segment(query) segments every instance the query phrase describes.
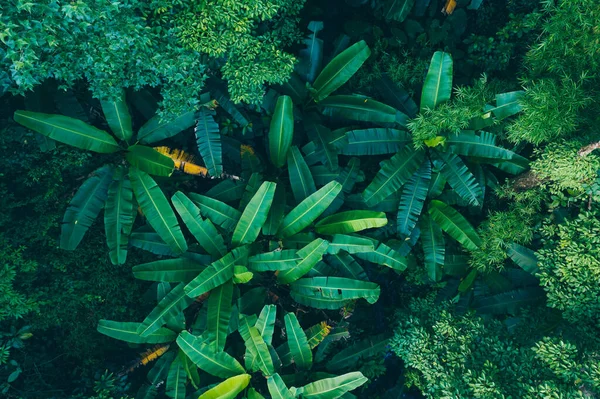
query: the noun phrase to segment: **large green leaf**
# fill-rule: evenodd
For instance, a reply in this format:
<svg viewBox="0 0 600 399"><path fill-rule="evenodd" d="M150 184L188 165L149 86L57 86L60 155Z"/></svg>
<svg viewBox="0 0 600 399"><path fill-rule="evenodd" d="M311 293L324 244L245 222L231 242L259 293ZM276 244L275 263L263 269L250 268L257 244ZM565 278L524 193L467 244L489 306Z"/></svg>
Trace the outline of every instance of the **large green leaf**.
<svg viewBox="0 0 600 399"><path fill-rule="evenodd" d="M251 376L247 374L240 375L229 378L221 383L202 394L198 399L235 399L238 395L241 392L247 387L250 381Z"/></svg>
<svg viewBox="0 0 600 399"><path fill-rule="evenodd" d="M425 161L418 170L408 181L403 188L398 208L397 221L397 232L403 237L409 237L417 223L421 214L427 194L429 190L429 185L431 177L431 162Z"/></svg>
<svg viewBox="0 0 600 399"><path fill-rule="evenodd" d="M108 133L104 131L87 124L81 120L61 115L47 114L21 110L14 112L14 120L18 123L49 138L75 147L100 153L112 153L120 150L120 148L114 138Z"/></svg>
<svg viewBox="0 0 600 399"><path fill-rule="evenodd" d="M353 257L347 253L343 251L335 254L329 255L326 260L327 263L333 266L341 273L341 277L344 277L357 280L368 280L367 276L364 270L361 265L359 265Z"/></svg>
<svg viewBox="0 0 600 399"><path fill-rule="evenodd" d="M296 255L301 258L294 267L279 272L277 276L278 282L286 284L295 281L303 276L311 270L321 259L327 249L328 243L327 241L319 238L315 240L296 252Z"/></svg>
<svg viewBox="0 0 600 399"><path fill-rule="evenodd" d="M168 319L181 313L193 302L193 299L187 296L184 291L184 284L181 283L170 291L158 304L148 316L147 316L139 327L137 332L143 337L146 337L158 330L165 324Z"/></svg>
<svg viewBox="0 0 600 399"><path fill-rule="evenodd" d="M120 139L126 141L132 138L133 133L131 116L128 109L125 96L125 91L121 90L119 97L114 99L108 100L100 101L102 109L108 124L113 133Z"/></svg>
<svg viewBox="0 0 600 399"><path fill-rule="evenodd" d="M131 322L120 322L108 320L99 320L97 328L97 331L109 337L130 343L139 344L159 344L173 342L176 338L176 333L166 328L160 328L149 335L145 337L143 337L137 332L141 325L141 323Z"/></svg>
<svg viewBox="0 0 600 399"><path fill-rule="evenodd" d="M192 200L200 208L200 212L202 216L211 220L215 224L220 226L226 230L232 233L241 216L241 212L234 208L222 202L206 196L193 193L188 194Z"/></svg>
<svg viewBox="0 0 600 399"><path fill-rule="evenodd" d="M496 96L496 107L490 107L485 109L486 112L490 112L494 115L497 120L502 120L518 113L522 110L522 106L520 100L526 92L523 91L515 91L498 94Z"/></svg>
<svg viewBox="0 0 600 399"><path fill-rule="evenodd" d="M178 191L172 196L171 200L176 210L179 214L187 227L198 242L208 253L216 258L222 257L226 254L227 250L223 237L219 233L216 228L210 220L204 220L200 215L200 209L184 194Z"/></svg>
<svg viewBox="0 0 600 399"><path fill-rule="evenodd" d="M237 360L225 352L216 352L211 345L204 343L203 338L195 336L186 331L182 331L177 338L176 342L181 350L202 370L212 375L223 378L227 378L242 374L246 371Z"/></svg>
<svg viewBox="0 0 600 399"><path fill-rule="evenodd" d="M155 181L146 173L136 168L131 167L129 175L131 182L137 201L141 208L149 223L164 241L177 253L184 253L187 249L187 244L184 237L175 215L167 199Z"/></svg>
<svg viewBox="0 0 600 399"><path fill-rule="evenodd" d="M344 193L351 193L356 183L364 181L364 174L360 168L360 162L359 158L353 157L349 161L339 174L335 179L337 181L341 183L343 187L342 189Z"/></svg>
<svg viewBox="0 0 600 399"><path fill-rule="evenodd" d="M384 4L382 9L384 18L387 22L393 20L399 22L403 22L406 18L410 12L415 3L415 0L387 0Z"/></svg>
<svg viewBox="0 0 600 399"><path fill-rule="evenodd" d="M470 250L476 250L481 243L481 239L471 224L461 214L451 207L443 202L438 200L432 200L429 205L429 213L432 218L446 233L459 242L466 248Z"/></svg>
<svg viewBox="0 0 600 399"><path fill-rule="evenodd" d="M294 197L297 203L300 202L316 191L316 186L309 168L297 147L293 146L288 154L288 160L287 160L290 183Z"/></svg>
<svg viewBox="0 0 600 399"><path fill-rule="evenodd" d="M284 184L279 184L276 189L273 200L267 219L264 224L262 228L262 234L268 236L276 234L283 219L286 205L286 188Z"/></svg>
<svg viewBox="0 0 600 399"><path fill-rule="evenodd" d="M441 171L449 184L456 192L459 196L473 206L480 206L483 202L483 192L481 187L477 182L474 175L471 173L460 157L454 154L434 151L432 155L436 159L440 160L442 164Z"/></svg>
<svg viewBox="0 0 600 399"><path fill-rule="evenodd" d="M186 386L187 376L185 371L183 362L178 355L173 361L170 366L168 375L166 383L166 390L165 392L168 397L174 399L185 399L186 393Z"/></svg>
<svg viewBox="0 0 600 399"><path fill-rule="evenodd" d="M313 359L312 354L311 347L309 346L307 337L304 331L301 327L294 313L287 313L284 318L288 345L292 357L297 367L304 370L307 370L311 368Z"/></svg>
<svg viewBox="0 0 600 399"><path fill-rule="evenodd" d="M355 121L390 124L397 123L402 126L406 126L409 118L401 112L387 105L372 99L354 95L339 95L332 96L320 102L323 114L328 116L344 118Z"/></svg>
<svg viewBox="0 0 600 399"><path fill-rule="evenodd" d="M245 247L239 247L227 254L222 258L214 262L209 266L184 288L189 297L196 297L203 294L224 283L233 277L234 265L239 264L244 264L249 250Z"/></svg>
<svg viewBox="0 0 600 399"><path fill-rule="evenodd" d="M331 143L332 141L332 132L323 125L312 123L304 127L307 134L312 141L302 148L305 155L305 161L310 165L316 162L320 162L328 166L330 170L336 170L338 167L338 158L334 147ZM310 154L307 150L311 145L314 146L314 153Z"/></svg>
<svg viewBox="0 0 600 399"><path fill-rule="evenodd" d="M255 388L251 388L248 390L247 399L265 399L265 397L263 396L254 389Z"/></svg>
<svg viewBox="0 0 600 399"><path fill-rule="evenodd" d="M358 232L363 230L385 226L388 221L385 214L386 213L367 210L354 210L337 213L327 217L315 224L315 231L320 234L327 234L329 235L351 233Z"/></svg>
<svg viewBox="0 0 600 399"><path fill-rule="evenodd" d="M190 111L170 120L166 120L159 115L155 116L142 126L138 132L138 140L143 144L147 144L152 143L172 137L180 132L193 126L196 120L196 111Z"/></svg>
<svg viewBox="0 0 600 399"><path fill-rule="evenodd" d="M316 347L328 337L331 330L331 326L328 326L326 322L322 322L315 325L304 331L307 338L308 344L311 350ZM276 351L280 357L283 366L287 366L291 364L293 359L290 350L290 348L287 342L285 342L278 347Z"/></svg>
<svg viewBox="0 0 600 399"><path fill-rule="evenodd" d="M304 200L287 214L284 218L278 232L278 237L285 238L291 236L301 231L307 227L325 211L341 191L342 185L338 182L332 181L314 193Z"/></svg>
<svg viewBox="0 0 600 399"><path fill-rule="evenodd" d="M206 196L223 202L233 202L241 199L245 189L245 182L239 180L235 180L225 179L220 182L210 189L205 193Z"/></svg>
<svg viewBox="0 0 600 399"><path fill-rule="evenodd" d="M178 254L169 247L160 237L157 233L153 232L133 232L130 236L129 242L131 246L145 250L158 255L177 256Z"/></svg>
<svg viewBox="0 0 600 399"><path fill-rule="evenodd" d="M361 358L365 358L380 354L384 352L390 340L383 335L376 336L367 338L343 349L334 356L326 365L328 371L338 371L355 367L358 362Z"/></svg>
<svg viewBox="0 0 600 399"><path fill-rule="evenodd" d="M411 146L407 146L390 159L380 163L381 168L373 180L363 192L363 199L369 207L374 206L400 189L405 182L418 170L423 160L425 153L421 150L414 150Z"/></svg>
<svg viewBox="0 0 600 399"><path fill-rule="evenodd" d="M538 261L534 251L515 243L513 243L508 246L507 253L510 258L519 266L524 270L535 276L539 271Z"/></svg>
<svg viewBox="0 0 600 399"><path fill-rule="evenodd" d="M175 258L173 259L168 259L155 261L134 266L132 270L134 277L142 280L168 282L189 282L204 270L206 266L189 259L183 258Z"/></svg>
<svg viewBox="0 0 600 399"><path fill-rule="evenodd" d="M232 245L237 246L254 242L258 236L261 229L267 218L274 196L276 188L276 183L270 182L264 182L259 188L250 201L244 210L236 226L232 236Z"/></svg>
<svg viewBox="0 0 600 399"><path fill-rule="evenodd" d="M373 241L370 239L358 236L347 235L341 234L334 234L333 239L330 243L327 249L327 253L331 255L338 254L341 250L351 254L358 253L371 252L375 250Z"/></svg>
<svg viewBox="0 0 600 399"><path fill-rule="evenodd" d="M126 158L129 163L135 167L149 174L157 176L170 176L174 169L174 161L170 158L160 153L153 148L140 145L129 146L127 151Z"/></svg>
<svg viewBox="0 0 600 399"><path fill-rule="evenodd" d="M402 257L398 252L383 243L380 243L376 250L371 252L359 253L356 254L357 257L364 260L381 265L400 271L404 271L407 267L407 262L406 258Z"/></svg>
<svg viewBox="0 0 600 399"><path fill-rule="evenodd" d="M319 309L338 309L342 307L352 300L363 298L372 304L376 302L379 297L380 289L377 284L369 282L337 277L313 277L298 280L291 284L291 294L292 298L301 304Z"/></svg>
<svg viewBox="0 0 600 399"><path fill-rule="evenodd" d="M265 341L266 344L271 345L274 331L276 316L277 309L276 305L265 305L262 310L256 322L255 326Z"/></svg>
<svg viewBox="0 0 600 399"><path fill-rule="evenodd" d="M297 264L302 258L298 255L296 250L290 249L285 250L278 250L260 254L250 257L248 261L248 266L251 270L259 272L268 271L281 271L290 269L296 266Z"/></svg>
<svg viewBox="0 0 600 399"><path fill-rule="evenodd" d="M108 189L108 194L104 214L105 233L111 262L115 265L125 264L127 256L127 249L129 236L131 232L135 218L136 212L133 201L133 193L126 169L122 168L117 168L114 174L113 179Z"/></svg>
<svg viewBox="0 0 600 399"><path fill-rule="evenodd" d="M64 215L61 226L60 247L67 250L74 250L78 245L89 228L97 217L104 205L107 198L109 187L113 179L114 168L107 166L103 166L95 171L80 187L72 199Z"/></svg>
<svg viewBox="0 0 600 399"><path fill-rule="evenodd" d="M372 53L364 40L354 44L335 57L332 61L327 64L315 80L313 85L313 89L311 93L315 101L319 102L327 97L350 79L359 69Z"/></svg>
<svg viewBox="0 0 600 399"><path fill-rule="evenodd" d="M217 351L223 351L225 347L225 343L228 333L228 329L231 315L233 295L233 283L229 281L211 290L208 300L207 328L208 336L214 344Z"/></svg>
<svg viewBox="0 0 600 399"><path fill-rule="evenodd" d="M323 399L336 399L341 397L346 393L355 389L365 384L368 380L361 372L351 372L337 377L322 379L311 383L301 388L302 392L302 398Z"/></svg>
<svg viewBox="0 0 600 399"><path fill-rule="evenodd" d="M222 153L221 136L218 124L214 121L213 114L205 108L201 108L198 114L198 120L196 124L195 131L196 138L198 149L210 176L215 177L220 177L223 173L223 166Z"/></svg>
<svg viewBox="0 0 600 399"><path fill-rule="evenodd" d="M312 83L316 77L321 66L323 55L323 41L316 36L323 29L324 25L322 21L311 21L308 25L307 29L311 32L308 37L301 42L306 45L306 48L299 50L299 61L295 69L298 74L307 82Z"/></svg>
<svg viewBox="0 0 600 399"><path fill-rule="evenodd" d="M462 131L460 134L452 136L446 139L446 143L451 152L463 156L483 158L492 163L511 159L516 155L512 151L496 146L496 137L493 133L481 132L478 136L471 131Z"/></svg>
<svg viewBox="0 0 600 399"><path fill-rule="evenodd" d="M291 98L285 95L278 98L272 118L268 135L269 150L271 161L275 166L280 167L284 166L286 161L288 152L292 143L294 127L293 106Z"/></svg>
<svg viewBox="0 0 600 399"><path fill-rule="evenodd" d="M295 397L290 391L287 387L282 379L279 374L275 373L275 374L271 376L267 379L267 383L268 389L270 394L273 399L294 399Z"/></svg>
<svg viewBox="0 0 600 399"><path fill-rule="evenodd" d="M440 280L442 276L442 268L445 262L445 242L442 230L434 220L426 215L425 215L420 219L421 237L425 261L425 266L429 277L434 283Z"/></svg>
<svg viewBox="0 0 600 399"><path fill-rule="evenodd" d="M271 376L274 372L274 365L268 347L260 333L256 327L250 326L247 332L247 339L245 339L245 344L253 360L254 366L266 376Z"/></svg>
<svg viewBox="0 0 600 399"><path fill-rule="evenodd" d="M386 128L372 128L368 129L352 130L346 132L346 139L340 142L337 148L340 154L361 156L364 155L373 155L392 154L396 153L406 145L412 143L412 138L408 132L401 130Z"/></svg>
<svg viewBox="0 0 600 399"><path fill-rule="evenodd" d="M451 55L441 51L436 51L432 57L427 75L423 86L420 107L421 113L426 109L434 110L436 106L449 100L452 92L453 64Z"/></svg>
<svg viewBox="0 0 600 399"><path fill-rule="evenodd" d="M478 313L499 315L504 314L516 314L518 310L524 307L531 306L543 302L545 298L545 291L540 287L536 287L521 288L484 297L478 298L473 302L473 307Z"/></svg>

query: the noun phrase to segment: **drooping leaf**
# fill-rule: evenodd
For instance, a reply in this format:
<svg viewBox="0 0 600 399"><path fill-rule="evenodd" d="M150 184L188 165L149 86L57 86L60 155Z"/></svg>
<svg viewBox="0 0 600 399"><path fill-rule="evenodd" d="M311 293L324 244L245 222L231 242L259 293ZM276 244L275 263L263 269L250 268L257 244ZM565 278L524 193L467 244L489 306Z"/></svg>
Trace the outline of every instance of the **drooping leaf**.
<svg viewBox="0 0 600 399"><path fill-rule="evenodd" d="M351 193L356 183L364 180L364 175L360 168L360 159L353 157L335 179L343 185L342 189L344 193Z"/></svg>
<svg viewBox="0 0 600 399"><path fill-rule="evenodd" d="M481 187L477 182L474 175L472 174L462 160L457 155L443 152L433 152L434 158L439 159L442 163L441 172L444 176L449 184L455 191L458 195L470 204L474 206L480 206L483 201L483 192Z"/></svg>
<svg viewBox="0 0 600 399"><path fill-rule="evenodd" d="M271 122L268 136L269 150L272 163L278 167L284 166L286 161L288 152L292 143L294 127L293 108L292 99L288 96L280 96L277 101Z"/></svg>
<svg viewBox="0 0 600 399"><path fill-rule="evenodd" d="M325 399L336 399L342 397L348 392L353 390L365 384L368 380L362 373L357 371L345 374L340 376L318 380L302 387L302 398Z"/></svg>
<svg viewBox="0 0 600 399"><path fill-rule="evenodd" d="M473 304L473 308L479 313L500 315L501 314L515 314L520 308L533 305L542 302L545 297L545 293L542 287L537 287L520 288L506 292L489 296L476 298Z"/></svg>
<svg viewBox="0 0 600 399"><path fill-rule="evenodd" d="M423 86L420 107L421 113L426 109L434 110L436 106L449 100L452 92L453 66L453 61L451 55L441 51L436 51L432 57L427 75Z"/></svg>
<svg viewBox="0 0 600 399"><path fill-rule="evenodd" d="M326 98L350 79L358 70L370 55L371 51L364 40L354 44L339 54L330 62L325 66L319 75L315 80L313 86L312 97L318 102Z"/></svg>
<svg viewBox="0 0 600 399"><path fill-rule="evenodd" d="M173 173L174 167L174 161L170 158L160 153L153 148L140 145L134 145L129 147L126 156L127 161L132 165L141 170L149 174L157 176L169 176Z"/></svg>
<svg viewBox="0 0 600 399"><path fill-rule="evenodd" d="M164 242L157 233L153 232L133 232L130 236L129 243L133 246L150 252L159 255L176 256L179 254L172 250L169 245Z"/></svg>
<svg viewBox="0 0 600 399"><path fill-rule="evenodd" d="M299 369L307 370L311 368L313 359L311 349L308 343L307 337L300 325L294 313L287 313L284 318L288 345L291 354L295 364Z"/></svg>
<svg viewBox="0 0 600 399"><path fill-rule="evenodd" d="M429 205L429 214L434 221L448 234L453 238L459 242L466 248L470 250L476 250L481 243L481 239L473 227L461 214L451 207L439 200L432 200Z"/></svg>
<svg viewBox="0 0 600 399"><path fill-rule="evenodd" d="M209 339L213 342L217 351L223 351L225 347L225 342L227 337L232 307L233 291L233 283L229 281L211 290L208 300L207 330Z"/></svg>
<svg viewBox="0 0 600 399"><path fill-rule="evenodd" d="M168 282L189 282L204 270L206 266L185 258L176 258L172 259L168 259L155 261L134 266L132 270L134 277L142 280Z"/></svg>
<svg viewBox="0 0 600 399"><path fill-rule="evenodd" d="M297 147L292 145L291 150L288 154L288 160L287 160L290 185L297 204L316 191L316 187L309 168Z"/></svg>
<svg viewBox="0 0 600 399"><path fill-rule="evenodd" d="M305 161L310 165L315 162L319 161L326 165L331 170L336 170L338 167L338 158L334 146L331 144L332 140L332 132L324 126L319 124L311 124L304 129L311 140L314 147L314 154L309 156L305 150L307 148L311 145L311 142L302 148L302 149L305 154ZM312 161L311 158L316 158L318 161Z"/></svg>
<svg viewBox="0 0 600 399"><path fill-rule="evenodd" d="M441 227L430 217L424 214L420 221L421 235L425 260L425 265L429 278L434 282L438 282L442 276L442 268L445 262L445 242Z"/></svg>
<svg viewBox="0 0 600 399"><path fill-rule="evenodd" d="M298 251L291 249L281 250L264 253L250 257L248 261L248 267L252 270L259 272L268 271L282 271L290 269L296 266L297 264L302 258L296 253Z"/></svg>
<svg viewBox="0 0 600 399"><path fill-rule="evenodd" d="M130 168L129 176L137 201L141 208L149 223L162 239L166 243L177 253L184 253L187 249L187 244L184 237L175 215L167 199L155 181L146 173L134 167Z"/></svg>
<svg viewBox="0 0 600 399"><path fill-rule="evenodd" d="M389 341L390 340L383 335L377 335L379 336L370 337L343 349L334 356L326 365L328 371L337 371L345 369L349 369L355 367L358 362L361 358L366 358L381 354L385 351Z"/></svg>
<svg viewBox="0 0 600 399"><path fill-rule="evenodd" d="M389 104L407 115L411 118L414 118L418 112L418 107L411 97L411 95L403 88L399 86L389 78L388 74L382 74L381 78L375 81L373 85L386 104Z"/></svg>
<svg viewBox="0 0 600 399"><path fill-rule="evenodd" d="M190 193L189 196L196 205L200 208L200 212L202 216L209 219L215 224L220 226L229 232L233 232L241 216L241 212L225 203L206 196L193 193Z"/></svg>
<svg viewBox="0 0 600 399"><path fill-rule="evenodd" d="M346 141L340 144L338 149L340 154L347 155L353 155L357 156L370 155L395 154L406 145L412 143L412 139L409 133L401 130L386 128L372 128L368 129L352 130L346 132Z"/></svg>
<svg viewBox="0 0 600 399"><path fill-rule="evenodd" d="M269 392L273 399L294 399L295 397L290 391L285 384L278 373L276 373L267 378L267 384Z"/></svg>
<svg viewBox="0 0 600 399"><path fill-rule="evenodd" d="M109 250L109 256L112 264L117 265L124 264L127 257L127 251L128 241L133 225L135 217L133 201L133 193L129 179L124 168L117 168L113 176L113 180L109 186L104 216L105 233Z"/></svg>
<svg viewBox="0 0 600 399"><path fill-rule="evenodd" d="M92 176L83 183L73 197L64 215L61 226L60 247L67 250L74 250L78 245L89 228L93 223L104 206L107 198L109 187L112 182L114 170L111 166L104 166L93 172Z"/></svg>
<svg viewBox="0 0 600 399"><path fill-rule="evenodd" d="M235 399L238 395L241 392L247 387L250 381L251 376L247 374L240 375L229 378L221 383L202 394L198 399Z"/></svg>
<svg viewBox="0 0 600 399"><path fill-rule="evenodd" d="M47 114L21 110L14 112L14 120L18 123L49 138L75 147L100 153L111 153L119 151L120 147L112 136L108 133L104 131L87 124L81 120L61 115Z"/></svg>
<svg viewBox="0 0 600 399"><path fill-rule="evenodd" d="M366 260L370 262L389 267L395 270L404 271L407 267L407 262L406 258L402 257L399 253L392 248L381 242L377 247L375 251L362 253L357 253L356 256L361 259Z"/></svg>
<svg viewBox="0 0 600 399"><path fill-rule="evenodd" d="M173 342L176 338L176 333L166 328L160 328L144 338L137 332L142 323L130 322L120 322L108 320L99 320L97 328L97 331L109 337L130 343L139 344L159 344Z"/></svg>
<svg viewBox="0 0 600 399"><path fill-rule="evenodd" d="M333 181L324 186L304 200L287 214L282 221L278 234L279 237L284 238L291 236L301 231L308 226L326 210L340 192L343 186L340 183Z"/></svg>
<svg viewBox="0 0 600 399"><path fill-rule="evenodd" d="M182 331L178 336L176 341L182 351L202 370L212 375L223 378L227 378L235 376L244 375L245 370L237 360L225 352L217 352L208 344L203 342L203 338L195 336L186 331Z"/></svg>
<svg viewBox="0 0 600 399"><path fill-rule="evenodd" d="M203 107L199 111L195 129L196 139L199 153L202 158L210 176L215 177L220 177L223 173L223 166L222 153L221 136L218 125L214 120L213 115L210 111Z"/></svg>
<svg viewBox="0 0 600 399"><path fill-rule="evenodd" d="M386 213L366 210L353 210L337 213L327 217L315 224L315 231L320 234L327 234L331 235L336 234L344 234L358 232L367 229L381 227L386 225L388 221L385 214Z"/></svg>
<svg viewBox="0 0 600 399"><path fill-rule="evenodd" d="M143 144L147 144L152 143L169 138L193 126L196 120L196 111L189 111L170 120L166 120L159 115L153 117L139 129L137 139Z"/></svg>
<svg viewBox="0 0 600 399"><path fill-rule="evenodd" d="M323 100L318 103L321 105L323 114L329 116L343 118L355 121L389 124L397 123L401 126L405 126L408 121L408 116L390 106L369 98L355 95L335 95Z"/></svg>
<svg viewBox="0 0 600 399"><path fill-rule="evenodd" d="M166 390L165 392L168 397L174 399L185 399L186 393L186 385L187 377L182 360L178 355L173 361L170 366L166 383Z"/></svg>
<svg viewBox="0 0 600 399"><path fill-rule="evenodd" d="M507 253L510 258L519 266L524 270L535 276L539 272L538 261L534 251L515 243L513 243L508 246Z"/></svg>
<svg viewBox="0 0 600 399"><path fill-rule="evenodd" d="M100 101L102 109L108 124L113 133L121 140L127 141L132 138L133 133L131 116L128 109L125 96L125 91L121 90L119 97L114 99L108 100Z"/></svg>
<svg viewBox="0 0 600 399"><path fill-rule="evenodd" d="M408 237L416 225L422 212L425 200L429 189L429 185L431 177L431 163L427 161L422 163L419 169L408 181L403 187L398 208L397 221L397 231L401 236Z"/></svg>
<svg viewBox="0 0 600 399"><path fill-rule="evenodd" d="M264 182L259 188L250 201L244 210L234 230L232 238L232 245L237 246L254 242L258 236L261 229L267 218L274 196L276 188L276 184L272 182Z"/></svg>
<svg viewBox="0 0 600 399"><path fill-rule="evenodd" d="M179 314L193 302L193 299L187 296L184 291L184 285L186 284L181 283L170 291L158 304L148 316L147 316L139 327L137 332L143 337L146 337L158 330L166 323L167 319Z"/></svg>
<svg viewBox="0 0 600 399"><path fill-rule="evenodd" d="M381 168L375 177L363 193L363 199L368 206L373 206L398 191L419 168L424 158L424 151L420 150L416 150L407 146L391 158L380 163Z"/></svg>
<svg viewBox="0 0 600 399"><path fill-rule="evenodd" d="M302 259L297 261L296 265L289 269L280 271L277 276L278 282L285 284L295 281L303 276L317 264L321 259L326 250L329 243L325 240L318 238L301 249L296 252L296 255Z"/></svg>
<svg viewBox="0 0 600 399"><path fill-rule="evenodd" d="M380 289L377 284L369 282L337 277L314 277L297 280L291 284L291 294L292 298L302 305L309 306L319 309L338 309L342 307L352 300L363 298L372 304L376 302L379 297Z"/></svg>
<svg viewBox="0 0 600 399"><path fill-rule="evenodd" d="M248 249L245 247L239 247L227 254L222 258L214 262L210 265L192 281L185 286L185 291L189 297L196 297L203 294L224 283L233 277L234 267L235 264L245 263L244 257L245 259L248 254Z"/></svg>

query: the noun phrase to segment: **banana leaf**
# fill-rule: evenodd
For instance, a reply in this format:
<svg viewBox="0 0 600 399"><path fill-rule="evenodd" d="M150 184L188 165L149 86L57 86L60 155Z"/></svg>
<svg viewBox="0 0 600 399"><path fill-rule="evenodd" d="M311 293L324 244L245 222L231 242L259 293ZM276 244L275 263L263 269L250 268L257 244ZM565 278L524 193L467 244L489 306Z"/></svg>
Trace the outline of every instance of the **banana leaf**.
<svg viewBox="0 0 600 399"><path fill-rule="evenodd" d="M268 136L269 150L271 161L275 166L280 168L284 166L286 161L288 152L292 142L294 129L293 106L291 98L287 96L280 96L277 101L271 122Z"/></svg>
<svg viewBox="0 0 600 399"><path fill-rule="evenodd" d="M108 124L113 133L121 140L128 141L133 136L132 121L126 102L125 91L121 90L119 97L114 99L108 100L100 101L102 109Z"/></svg>

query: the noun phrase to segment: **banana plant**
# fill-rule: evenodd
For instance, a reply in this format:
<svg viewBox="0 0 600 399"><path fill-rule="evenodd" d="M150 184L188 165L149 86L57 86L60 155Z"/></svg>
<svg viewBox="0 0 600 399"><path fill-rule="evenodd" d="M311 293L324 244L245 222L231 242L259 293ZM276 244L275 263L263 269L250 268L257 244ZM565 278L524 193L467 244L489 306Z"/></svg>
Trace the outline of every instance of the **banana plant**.
<svg viewBox="0 0 600 399"><path fill-rule="evenodd" d="M170 157L146 145L171 137L193 125L196 120L196 112L191 111L169 121L163 121L157 115L144 124L134 136L132 121L123 91L121 97L114 101L102 101L101 105L108 125L114 135L71 117L20 110L15 112L14 120L22 125L51 139L82 149L103 154L116 154L120 156L108 158L113 161L97 169L84 181L73 197L65 213L61 226L60 247L67 250L75 250L100 212L104 208L104 224L110 260L114 264L123 264L126 260L129 240L139 206L151 225L173 252L182 253L188 249L174 213L161 190L152 176L169 177L180 162L177 157Z"/></svg>

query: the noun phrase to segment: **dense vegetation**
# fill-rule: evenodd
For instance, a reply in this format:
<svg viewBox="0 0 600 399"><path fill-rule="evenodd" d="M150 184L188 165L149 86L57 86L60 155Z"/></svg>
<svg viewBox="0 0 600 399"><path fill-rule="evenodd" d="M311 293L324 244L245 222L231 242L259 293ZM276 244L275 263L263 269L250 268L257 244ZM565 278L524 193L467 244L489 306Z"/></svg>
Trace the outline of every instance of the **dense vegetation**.
<svg viewBox="0 0 600 399"><path fill-rule="evenodd" d="M0 4L0 140L5 159L0 175L0 394L9 398L285 398L478 398L600 398L600 170L597 87L600 82L600 4L591 0L180 0L6 1Z"/></svg>

